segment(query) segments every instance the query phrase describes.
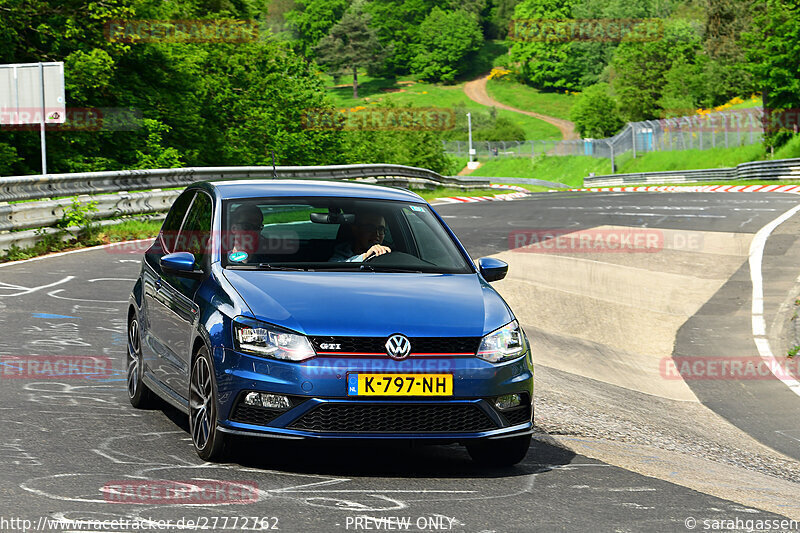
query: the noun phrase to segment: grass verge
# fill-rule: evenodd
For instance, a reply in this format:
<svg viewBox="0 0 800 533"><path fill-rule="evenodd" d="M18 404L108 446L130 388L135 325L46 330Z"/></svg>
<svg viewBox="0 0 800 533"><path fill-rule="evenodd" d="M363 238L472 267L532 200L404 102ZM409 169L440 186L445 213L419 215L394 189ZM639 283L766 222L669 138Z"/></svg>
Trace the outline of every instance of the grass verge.
<svg viewBox="0 0 800 533"><path fill-rule="evenodd" d="M497 177L533 178L563 183L573 187L582 187L584 178L593 172L597 175L611 175L610 160L605 158L595 158L588 156L538 156L534 158L492 158L485 160L480 168L470 173L471 176ZM742 163L767 159L762 144L729 148L717 148L706 150L693 150L647 153L634 159L631 153L627 152L616 158L617 174L674 170L684 170L729 167ZM792 157L797 151L800 156L800 137L797 137L776 153L776 157Z"/></svg>
<svg viewBox="0 0 800 533"><path fill-rule="evenodd" d="M563 119L570 120L570 112L572 107L577 100L576 96L570 93L542 92L526 85L508 80L498 80L494 79L487 82L487 92L494 99L506 105L523 110L535 112Z"/></svg>
<svg viewBox="0 0 800 533"><path fill-rule="evenodd" d="M573 187L579 187L583 185L583 179L591 172L601 174L610 172L610 160L588 156L538 156L534 158L494 158L482 161L482 166L472 172L469 176L532 178L561 183Z"/></svg>
<svg viewBox="0 0 800 533"><path fill-rule="evenodd" d="M764 148L761 144L727 148L714 148L706 150L694 150L651 152L633 159L631 152L626 152L616 159L617 173L628 173L717 168L735 166L741 163L766 159Z"/></svg>
<svg viewBox="0 0 800 533"><path fill-rule="evenodd" d="M381 103L392 102L400 106L449 108L479 109L485 112L489 109L474 102L465 95L463 83L452 85L440 85L418 81L408 77L393 79L374 78L359 75L359 99L352 98L352 85L345 85L352 82L352 76L344 76L339 81L339 85L333 86L333 78L327 78L330 83L328 90L336 107L353 108L357 106L381 105ZM538 119L507 110L497 109L497 116L505 118L521 127L525 133L526 139L543 140L561 140L560 131L554 126ZM466 129L464 135L466 140Z"/></svg>

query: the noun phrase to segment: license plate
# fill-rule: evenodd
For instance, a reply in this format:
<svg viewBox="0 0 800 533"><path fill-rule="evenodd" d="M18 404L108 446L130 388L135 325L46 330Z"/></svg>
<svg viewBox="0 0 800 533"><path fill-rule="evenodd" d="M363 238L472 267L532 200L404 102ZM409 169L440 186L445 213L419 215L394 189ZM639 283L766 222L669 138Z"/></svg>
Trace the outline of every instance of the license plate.
<svg viewBox="0 0 800 533"><path fill-rule="evenodd" d="M348 396L453 396L453 374L354 374L348 374Z"/></svg>

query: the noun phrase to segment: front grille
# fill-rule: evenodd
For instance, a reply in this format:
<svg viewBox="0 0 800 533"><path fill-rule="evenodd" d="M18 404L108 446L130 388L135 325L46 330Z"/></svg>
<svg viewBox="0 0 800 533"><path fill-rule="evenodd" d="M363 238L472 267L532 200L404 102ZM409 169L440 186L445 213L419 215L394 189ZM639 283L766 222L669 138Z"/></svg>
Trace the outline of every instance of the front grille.
<svg viewBox="0 0 800 533"><path fill-rule="evenodd" d="M506 419L511 426L520 424L530 422L531 417L529 405L524 407L508 411L501 411L502 414Z"/></svg>
<svg viewBox="0 0 800 533"><path fill-rule="evenodd" d="M365 405L325 404L311 410L290 425L291 429L322 432L355 432L412 433L433 432L437 433L476 432L496 429L497 425L481 410L475 405Z"/></svg>
<svg viewBox="0 0 800 533"><path fill-rule="evenodd" d="M386 353L385 343L389 337L334 337L316 336L311 338L312 345L317 352L336 352L382 354ZM481 338L477 337L410 337L411 349L411 354L422 354L429 353L444 354L463 353L476 354ZM340 349L321 348L321 344L340 344Z"/></svg>

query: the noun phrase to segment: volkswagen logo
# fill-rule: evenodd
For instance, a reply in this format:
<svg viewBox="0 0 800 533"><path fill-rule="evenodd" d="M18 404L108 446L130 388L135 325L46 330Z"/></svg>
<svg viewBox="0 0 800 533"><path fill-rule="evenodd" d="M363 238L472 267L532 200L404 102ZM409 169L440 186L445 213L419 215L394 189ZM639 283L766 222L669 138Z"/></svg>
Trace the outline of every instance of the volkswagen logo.
<svg viewBox="0 0 800 533"><path fill-rule="evenodd" d="M386 351L389 356L390 357L395 360L403 360L409 356L411 349L411 344L408 338L401 334L395 334L390 336L385 344Z"/></svg>

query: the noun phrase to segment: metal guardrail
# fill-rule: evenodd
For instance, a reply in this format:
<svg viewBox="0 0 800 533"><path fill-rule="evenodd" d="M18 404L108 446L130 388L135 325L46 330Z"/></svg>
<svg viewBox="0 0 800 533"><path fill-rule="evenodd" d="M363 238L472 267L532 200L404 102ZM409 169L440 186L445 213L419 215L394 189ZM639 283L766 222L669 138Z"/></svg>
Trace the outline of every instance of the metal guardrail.
<svg viewBox="0 0 800 533"><path fill-rule="evenodd" d="M70 240L76 234L83 229L79 227L72 227L64 229L47 227L35 230L18 231L10 233L0 233L0 252L8 250L13 246L24 248L33 246L42 239L44 235L55 235L63 242ZM97 226L101 227L114 225L120 222L117 220L104 220L97 223ZM142 217L150 220L162 220L166 217L165 213Z"/></svg>
<svg viewBox="0 0 800 533"><path fill-rule="evenodd" d="M462 181L455 177L445 177L428 169L398 165L336 165L332 166L302 166L256 167L195 167L175 169L133 170L64 174L54 174L46 176L26 176L0 177L0 201L10 201L126 191L144 190L185 186L197 181L211 180L261 178L272 178L274 173L280 179L296 178L305 179L356 179L385 177L396 183L408 183L416 179L418 184L460 186ZM478 186L470 183L469 188Z"/></svg>
<svg viewBox="0 0 800 533"><path fill-rule="evenodd" d="M589 187L646 184L666 184L711 181L738 180L800 180L800 159L783 159L785 160L760 161L743 163L733 167L710 169L669 171L593 176L584 178L584 186Z"/></svg>
<svg viewBox="0 0 800 533"><path fill-rule="evenodd" d="M147 192L129 193L121 193L109 195L85 196L79 196L78 200L83 204L96 201L96 211L90 211L85 215L90 218L97 219L167 211L182 190L160 191L156 190ZM62 219L63 215L72 205L72 199L53 200L0 205L0 230L23 229L36 228L53 225Z"/></svg>

